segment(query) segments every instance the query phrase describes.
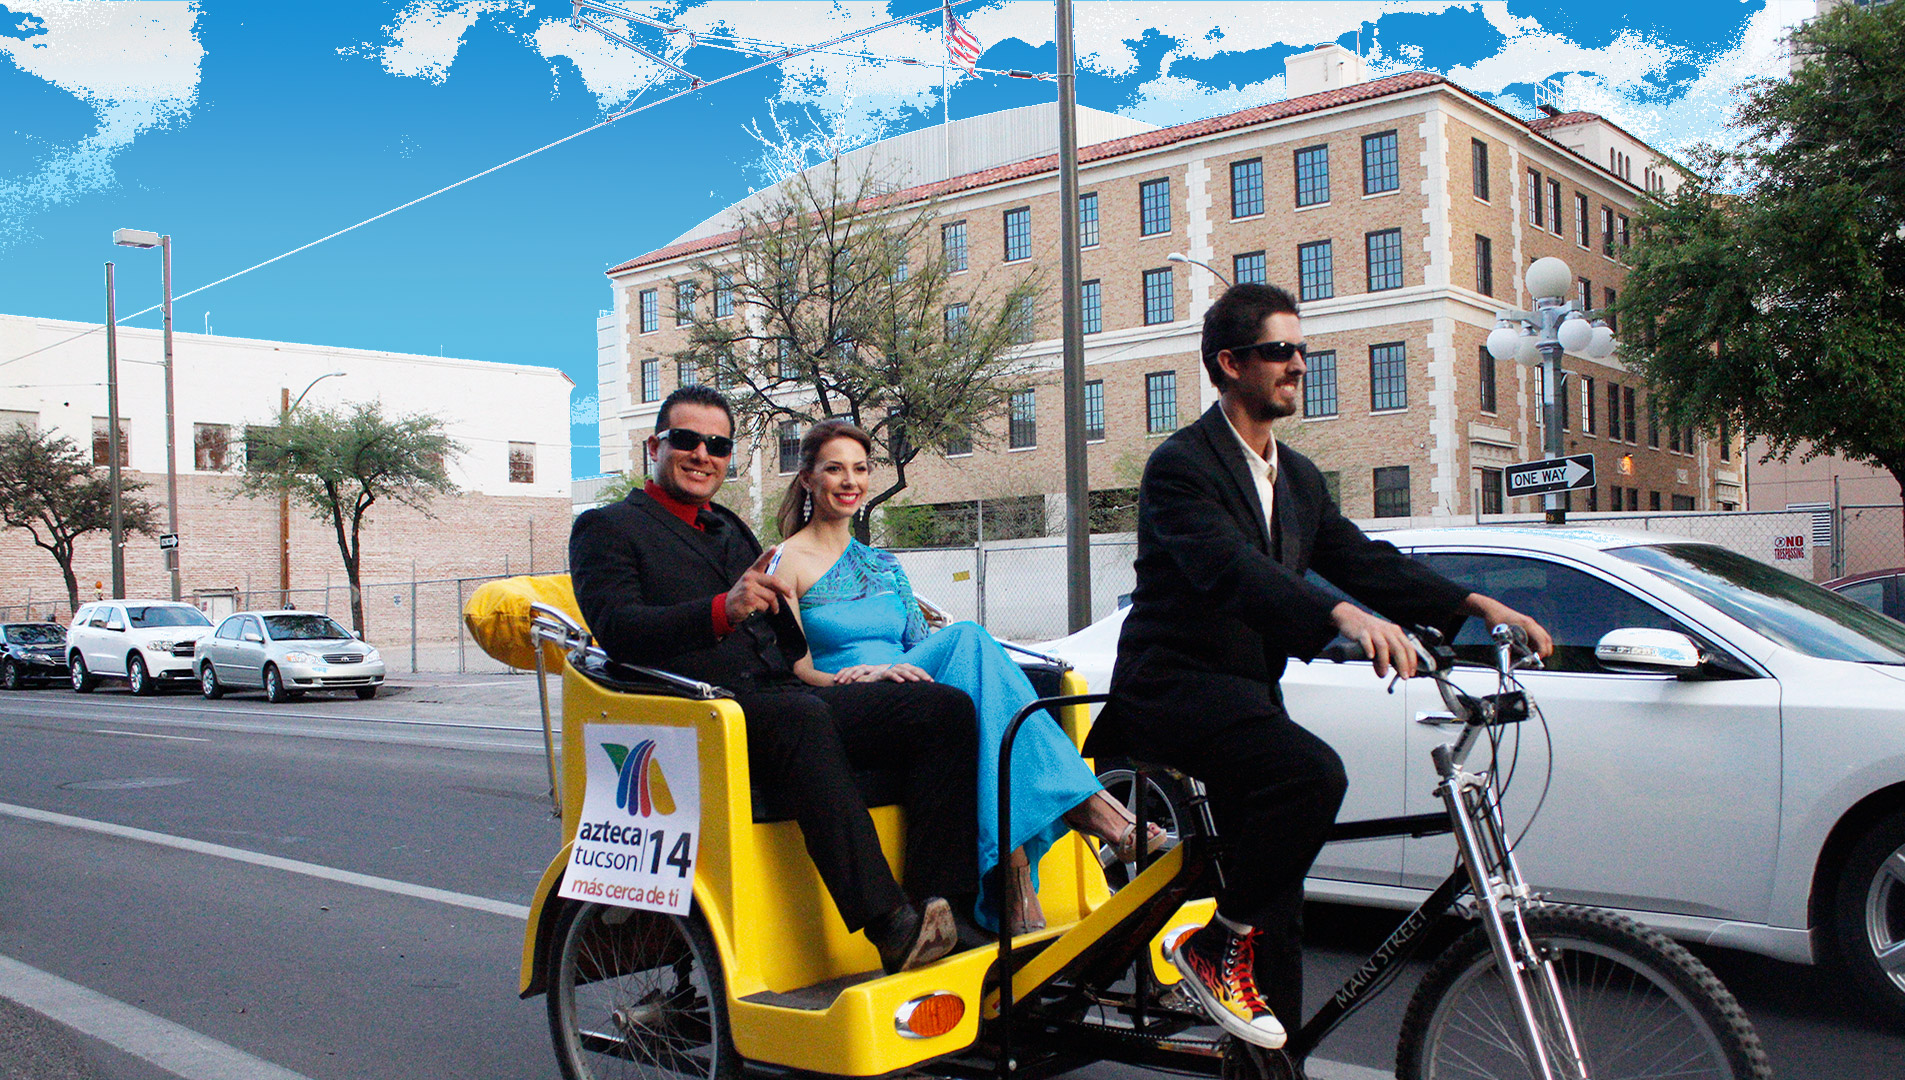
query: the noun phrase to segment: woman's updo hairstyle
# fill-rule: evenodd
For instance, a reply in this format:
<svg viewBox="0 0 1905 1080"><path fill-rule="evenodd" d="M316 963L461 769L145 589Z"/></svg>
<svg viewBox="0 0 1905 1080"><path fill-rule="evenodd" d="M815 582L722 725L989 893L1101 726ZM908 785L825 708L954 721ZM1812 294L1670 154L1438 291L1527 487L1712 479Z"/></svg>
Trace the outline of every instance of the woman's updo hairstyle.
<svg viewBox="0 0 1905 1080"><path fill-rule="evenodd" d="M859 443L871 459L873 452L873 440L862 428L845 419L832 418L816 422L801 439L799 467L783 496L776 519L780 534L784 539L799 531L811 518L812 508L806 483L811 479L821 449L829 442L837 438L849 438Z"/></svg>

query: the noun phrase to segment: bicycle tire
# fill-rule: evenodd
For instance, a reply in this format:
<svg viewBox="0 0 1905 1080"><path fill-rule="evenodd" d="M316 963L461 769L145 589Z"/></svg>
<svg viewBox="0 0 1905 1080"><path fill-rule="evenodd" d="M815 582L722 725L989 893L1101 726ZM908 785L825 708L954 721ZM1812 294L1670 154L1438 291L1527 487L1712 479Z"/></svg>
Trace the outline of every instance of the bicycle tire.
<svg viewBox="0 0 1905 1080"><path fill-rule="evenodd" d="M1593 908L1543 907L1525 911L1523 918L1538 947L1553 960L1588 1069L1594 1080L1671 1076L1736 1080L1771 1080L1771 1069L1753 1027L1732 995L1705 966L1677 943L1618 914ZM1408 1004L1396 1053L1399 1080L1501 1080L1534 1076L1515 1007L1484 930L1479 927L1461 937L1437 958ZM1576 1078L1573 1062L1556 1055L1558 1077ZM1565 1046L1565 1034L1557 1029L1548 1044Z"/></svg>
<svg viewBox="0 0 1905 1080"><path fill-rule="evenodd" d="M743 1067L731 1039L722 971L712 936L698 911L682 917L590 903L571 903L560 917L551 943L548 1017L561 1075L567 1080L676 1077L703 1080L739 1080Z"/></svg>

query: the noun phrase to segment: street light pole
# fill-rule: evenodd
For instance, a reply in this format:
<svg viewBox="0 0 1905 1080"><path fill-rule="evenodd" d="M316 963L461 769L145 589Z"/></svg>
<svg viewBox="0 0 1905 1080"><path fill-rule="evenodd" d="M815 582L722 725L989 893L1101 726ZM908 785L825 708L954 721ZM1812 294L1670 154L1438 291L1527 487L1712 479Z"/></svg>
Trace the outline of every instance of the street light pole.
<svg viewBox="0 0 1905 1080"><path fill-rule="evenodd" d="M113 599L123 599L125 595L124 550L121 462L121 443L119 427L116 322L116 298L113 261L106 261L105 266L107 301L107 358L108 466L110 508L111 586Z"/></svg>
<svg viewBox="0 0 1905 1080"><path fill-rule="evenodd" d="M168 532L176 537L179 529L178 518L175 403L173 361L172 247L170 236L142 230L118 229L113 235L115 245L138 248L160 247L162 257L164 378L167 475ZM171 597L175 602L181 598L179 550L176 546L166 549Z"/></svg>
<svg viewBox="0 0 1905 1080"><path fill-rule="evenodd" d="M1059 146L1061 278L1061 325L1065 430L1064 451L1067 506L1067 603L1069 632L1078 632L1092 622L1089 486L1084 407L1084 348L1082 328L1078 219L1078 175L1076 121L1075 62L1071 0L1056 0L1056 22Z"/></svg>

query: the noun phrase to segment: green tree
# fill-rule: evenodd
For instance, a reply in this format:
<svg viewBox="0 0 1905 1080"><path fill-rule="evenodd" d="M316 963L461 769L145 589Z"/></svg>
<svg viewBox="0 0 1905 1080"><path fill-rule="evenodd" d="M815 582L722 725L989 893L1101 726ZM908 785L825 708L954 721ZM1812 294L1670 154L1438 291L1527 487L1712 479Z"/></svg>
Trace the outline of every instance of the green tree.
<svg viewBox="0 0 1905 1080"><path fill-rule="evenodd" d="M94 467L87 456L68 438L19 427L0 435L0 522L29 531L35 545L47 550L59 564L73 609L80 605L74 562L76 540L87 533L109 531L111 504L109 480L105 467ZM129 496L147 485L122 474L122 526L126 534L152 534L155 509L149 502Z"/></svg>
<svg viewBox="0 0 1905 1080"><path fill-rule="evenodd" d="M1623 358L1639 366L1673 420L1755 432L1782 458L1807 443L1812 454L1833 453L1884 467L1905 490L1905 127L1905 4L1841 7L1795 30L1790 42L1799 63L1789 79L1760 78L1749 84L1733 122L1744 138L1737 150L1702 148L1691 155L1695 176L1676 192L1646 205L1618 309L1624 335Z"/></svg>
<svg viewBox="0 0 1905 1080"><path fill-rule="evenodd" d="M690 301L677 301L677 317L690 323L690 344L675 355L731 397L738 435L773 452L778 424L792 421L800 430L825 417L847 418L875 437L875 462L888 470L888 485L863 504L853 523L858 537L868 539L872 511L907 488L907 467L921 452L989 443L988 425L1006 410L1012 393L1031 383L1024 348L1046 306L1044 284L1035 272L999 275L952 265L942 254L942 217L932 201L902 202L868 173L852 174L836 164L806 171L780 184L761 205L743 210L734 244L696 266Z"/></svg>
<svg viewBox="0 0 1905 1080"><path fill-rule="evenodd" d="M445 433L442 419L427 415L387 417L377 402L367 402L340 409L306 405L273 426L252 426L246 430L246 455L234 494L243 498L285 494L309 508L314 518L331 523L348 578L354 628L361 633L366 629L361 588L361 534L369 508L385 499L428 513L431 499L457 491L446 471L446 460L463 449Z"/></svg>

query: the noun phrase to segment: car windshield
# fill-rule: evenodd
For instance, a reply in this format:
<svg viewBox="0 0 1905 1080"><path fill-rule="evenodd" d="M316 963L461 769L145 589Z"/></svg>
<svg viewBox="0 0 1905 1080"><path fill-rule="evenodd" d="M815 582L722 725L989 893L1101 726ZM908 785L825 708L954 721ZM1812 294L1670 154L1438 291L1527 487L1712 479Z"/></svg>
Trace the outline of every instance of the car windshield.
<svg viewBox="0 0 1905 1080"><path fill-rule="evenodd" d="M53 624L24 624L7 626L5 630L5 640L11 644L26 645L63 643L65 639L65 632L63 628Z"/></svg>
<svg viewBox="0 0 1905 1080"><path fill-rule="evenodd" d="M336 640L351 638L350 633L329 617L320 614L265 615L264 620L273 640Z"/></svg>
<svg viewBox="0 0 1905 1080"><path fill-rule="evenodd" d="M132 606L126 608L132 628L169 627L173 626L188 627L211 626L210 620L195 608L187 606Z"/></svg>
<svg viewBox="0 0 1905 1080"><path fill-rule="evenodd" d="M1655 572L1771 640L1803 654L1819 658L1905 666L1905 625L1805 580L1738 553L1712 545L1676 544L1617 549L1609 553Z"/></svg>

